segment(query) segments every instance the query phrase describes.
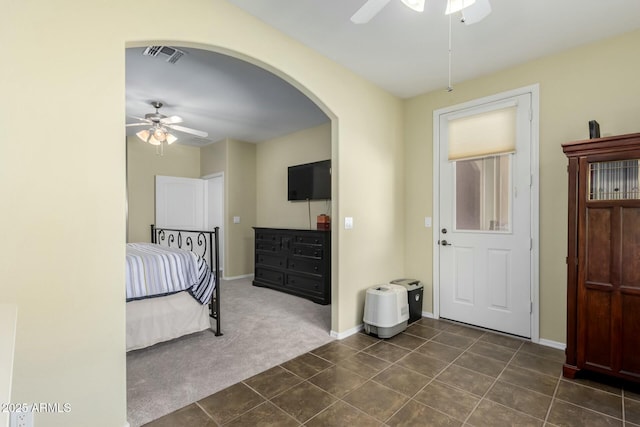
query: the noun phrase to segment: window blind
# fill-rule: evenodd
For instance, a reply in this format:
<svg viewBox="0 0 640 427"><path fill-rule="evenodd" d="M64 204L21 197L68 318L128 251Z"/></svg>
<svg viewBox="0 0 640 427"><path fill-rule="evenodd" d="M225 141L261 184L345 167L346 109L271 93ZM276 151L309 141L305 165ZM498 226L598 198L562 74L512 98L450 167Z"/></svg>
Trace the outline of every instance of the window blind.
<svg viewBox="0 0 640 427"><path fill-rule="evenodd" d="M510 106L478 114L450 119L449 124L449 151L448 160L453 161L464 159L478 158L515 152L516 134L516 106Z"/></svg>

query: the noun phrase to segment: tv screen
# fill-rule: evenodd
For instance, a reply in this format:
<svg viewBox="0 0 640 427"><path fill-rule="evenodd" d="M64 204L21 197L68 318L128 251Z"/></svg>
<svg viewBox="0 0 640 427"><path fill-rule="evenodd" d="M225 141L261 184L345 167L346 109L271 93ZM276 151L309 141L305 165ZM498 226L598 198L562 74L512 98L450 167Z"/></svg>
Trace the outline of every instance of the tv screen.
<svg viewBox="0 0 640 427"><path fill-rule="evenodd" d="M292 166L288 167L288 201L313 200L331 200L331 159L317 162Z"/></svg>

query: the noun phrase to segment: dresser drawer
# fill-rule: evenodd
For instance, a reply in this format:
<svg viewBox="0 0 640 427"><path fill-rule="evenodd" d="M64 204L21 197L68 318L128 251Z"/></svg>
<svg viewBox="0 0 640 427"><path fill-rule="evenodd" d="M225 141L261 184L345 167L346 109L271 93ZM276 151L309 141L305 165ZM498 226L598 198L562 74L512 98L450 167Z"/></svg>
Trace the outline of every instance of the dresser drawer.
<svg viewBox="0 0 640 427"><path fill-rule="evenodd" d="M274 243L267 241L256 241L256 251L267 252L275 253L276 252L280 252L282 248L280 244L281 243Z"/></svg>
<svg viewBox="0 0 640 427"><path fill-rule="evenodd" d="M320 245L320 246L324 244L324 239L322 236L304 235L295 235L294 238L294 242L297 243L312 245Z"/></svg>
<svg viewBox="0 0 640 427"><path fill-rule="evenodd" d="M275 243L280 243L281 235L274 233L258 231L256 231L256 233L255 237L256 241L261 241Z"/></svg>
<svg viewBox="0 0 640 427"><path fill-rule="evenodd" d="M322 279L316 279L308 277L300 276L292 274L288 274L286 278L286 286L289 287L294 288L299 291L310 294L322 295L324 288Z"/></svg>
<svg viewBox="0 0 640 427"><path fill-rule="evenodd" d="M323 258L323 251L322 247L319 247L307 245L303 245L294 244L292 247L292 252L294 256L321 259Z"/></svg>
<svg viewBox="0 0 640 427"><path fill-rule="evenodd" d="M255 267L255 280L270 283L276 285L282 286L284 279L284 274L281 272L259 267Z"/></svg>
<svg viewBox="0 0 640 427"><path fill-rule="evenodd" d="M324 268L323 261L319 259L313 259L298 257L292 257L288 259L288 263L287 267L289 270L313 274L322 275L324 272Z"/></svg>
<svg viewBox="0 0 640 427"><path fill-rule="evenodd" d="M268 254L258 253L256 255L256 263L259 264L269 266L278 267L280 268L285 266L285 259L287 259L282 256Z"/></svg>

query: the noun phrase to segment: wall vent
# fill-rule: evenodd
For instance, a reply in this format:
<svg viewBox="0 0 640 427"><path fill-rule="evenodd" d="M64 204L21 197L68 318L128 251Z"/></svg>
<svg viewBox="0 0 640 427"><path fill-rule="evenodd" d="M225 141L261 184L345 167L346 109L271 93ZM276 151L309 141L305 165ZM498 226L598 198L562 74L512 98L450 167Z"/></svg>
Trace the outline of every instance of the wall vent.
<svg viewBox="0 0 640 427"><path fill-rule="evenodd" d="M147 56L151 56L155 57L159 55L167 56L166 61L170 63L175 64L185 53L173 47L167 46L149 46L143 51L143 55Z"/></svg>

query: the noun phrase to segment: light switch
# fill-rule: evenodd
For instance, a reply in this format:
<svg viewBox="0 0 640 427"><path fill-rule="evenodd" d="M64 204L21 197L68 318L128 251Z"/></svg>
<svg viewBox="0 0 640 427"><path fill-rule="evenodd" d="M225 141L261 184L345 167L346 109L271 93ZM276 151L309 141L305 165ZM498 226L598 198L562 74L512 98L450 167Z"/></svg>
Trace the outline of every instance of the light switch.
<svg viewBox="0 0 640 427"><path fill-rule="evenodd" d="M353 217L345 217L345 229L352 229L353 227Z"/></svg>
<svg viewBox="0 0 640 427"><path fill-rule="evenodd" d="M238 216L234 216L233 219L233 223L235 224L239 224L240 222L240 217Z"/></svg>
<svg viewBox="0 0 640 427"><path fill-rule="evenodd" d="M430 217L425 217L424 222L424 226L427 228L431 228L432 226L432 218Z"/></svg>

